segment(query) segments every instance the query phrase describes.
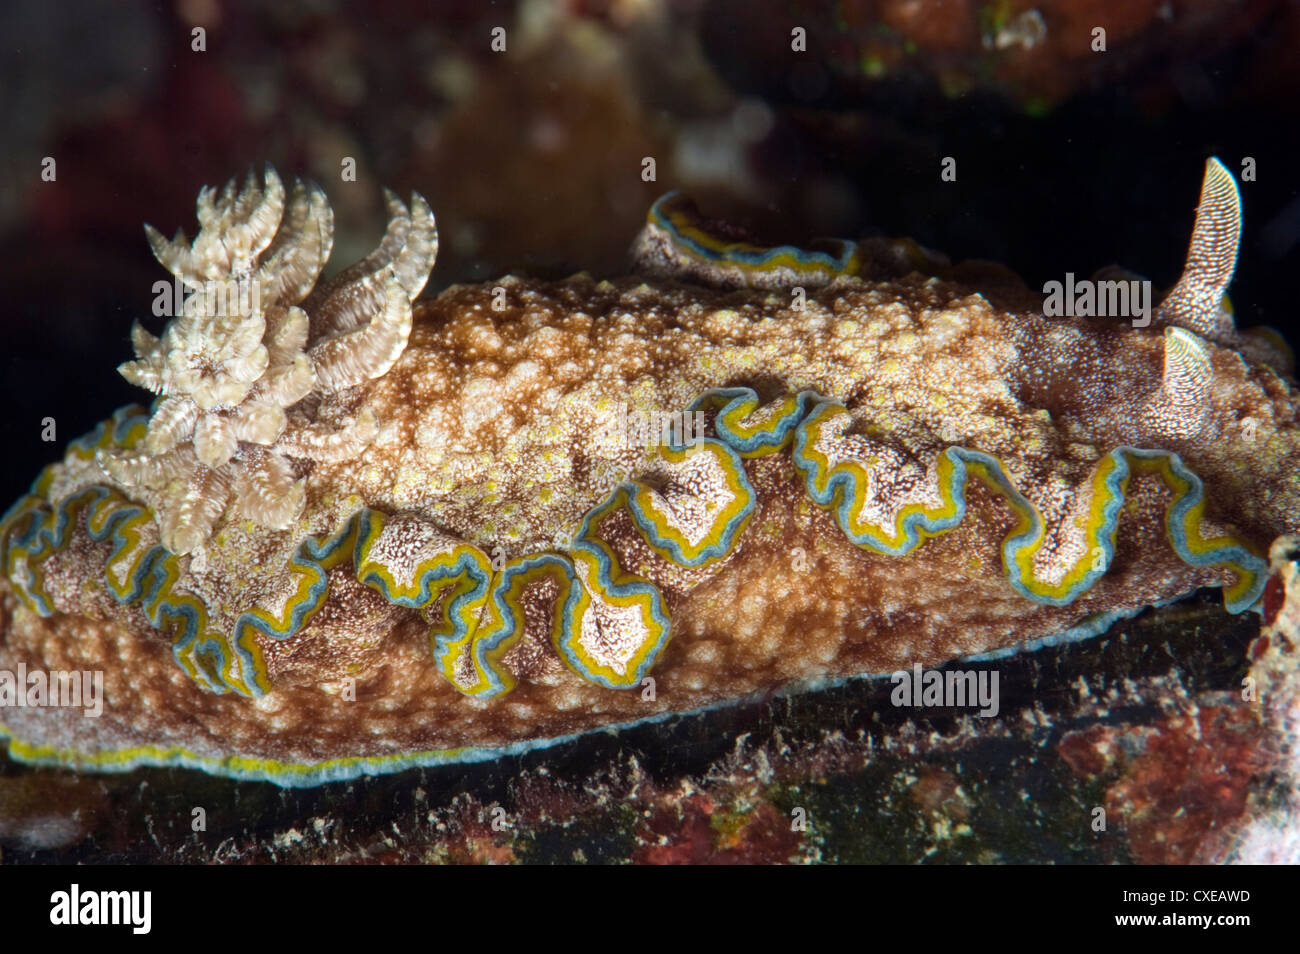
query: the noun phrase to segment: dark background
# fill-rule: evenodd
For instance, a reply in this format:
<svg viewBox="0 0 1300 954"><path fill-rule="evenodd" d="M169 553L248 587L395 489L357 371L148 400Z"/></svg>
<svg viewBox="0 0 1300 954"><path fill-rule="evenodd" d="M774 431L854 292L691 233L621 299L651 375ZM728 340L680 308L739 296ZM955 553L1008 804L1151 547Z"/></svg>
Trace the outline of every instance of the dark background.
<svg viewBox="0 0 1300 954"><path fill-rule="evenodd" d="M774 243L828 234L910 236L955 258L989 258L1012 266L1032 284L1118 262L1169 286L1180 273L1205 156L1217 155L1236 173L1244 155L1257 159L1259 181L1242 184L1246 228L1233 297L1241 323L1291 327L1300 235L1300 170L1295 153L1300 25L1296 4L1266 0L1154 4L1142 0L981 4L955 0L864 0L848 3L706 2L242 3L190 0L177 3L9 3L0 12L4 149L0 180L0 431L0 498L10 501L63 446L122 404L149 397L117 376L133 318L148 319L153 282L168 276L151 258L140 223L193 232L195 192L269 159L285 177L310 174L324 184L337 214L334 269L368 252L382 229L380 185L425 193L439 218L443 249L429 289L517 270L556 276L580 269L615 273L650 201L669 187L685 187L711 213L737 220ZM1017 38L1034 9L1046 32L1029 46ZM1090 23L1108 28L1108 52L1090 52ZM358 182L338 181L343 155L357 158ZM790 51L791 25L808 30L808 52ZM958 182L939 180L943 156L958 160ZM492 27L507 28L507 53L490 51ZM657 182L642 183L640 159L657 159ZM57 444L41 442L41 419L57 420ZM57 160L57 182L39 180L44 156ZM206 30L206 52L191 49L194 27Z"/></svg>

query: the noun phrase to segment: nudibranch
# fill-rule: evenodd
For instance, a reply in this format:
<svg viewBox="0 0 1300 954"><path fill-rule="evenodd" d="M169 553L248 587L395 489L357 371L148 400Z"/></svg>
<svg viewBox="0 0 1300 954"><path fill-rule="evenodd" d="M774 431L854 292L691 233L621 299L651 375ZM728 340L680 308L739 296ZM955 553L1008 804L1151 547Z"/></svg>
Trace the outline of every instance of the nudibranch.
<svg viewBox="0 0 1300 954"><path fill-rule="evenodd" d="M1256 607L1265 583L1268 542L1300 524L1299 428L1290 354L1274 335L1236 330L1225 297L1240 238L1240 199L1230 173L1209 161L1184 275L1146 320L1044 316L1044 299L1003 271L950 265L913 243L839 242L820 250L762 247L711 232L675 194L651 208L630 278L545 282L509 277L416 301L437 256L435 221L424 199L388 196L389 228L374 254L321 283L333 242L331 211L320 188L299 182L287 193L276 173L198 195L198 236L147 234L157 258L188 292L159 337L136 325L124 376L157 395L151 406L120 409L43 472L0 523L0 672L103 672L103 713L96 719L69 705L4 704L0 727L16 760L105 771L166 764L294 786L519 752L586 733L769 694L966 657L987 657L1097 633L1114 621L1203 587L1221 587L1230 611Z"/></svg>

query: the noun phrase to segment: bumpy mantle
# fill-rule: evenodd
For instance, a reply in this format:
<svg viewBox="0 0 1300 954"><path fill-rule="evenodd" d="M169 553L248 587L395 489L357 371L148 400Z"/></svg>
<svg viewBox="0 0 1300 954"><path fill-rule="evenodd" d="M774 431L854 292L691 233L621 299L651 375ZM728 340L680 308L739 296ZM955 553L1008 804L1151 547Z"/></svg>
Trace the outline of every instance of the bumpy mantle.
<svg viewBox="0 0 1300 954"><path fill-rule="evenodd" d="M0 669L103 670L107 694L102 718L61 707L0 709L0 728L16 758L106 770L165 763L293 785L514 752L588 731L812 684L1076 638L1201 586L1221 586L1233 612L1256 606L1265 583L1267 542L1299 523L1300 478L1290 465L1299 437L1288 350L1272 334L1237 332L1224 296L1239 244L1240 204L1231 175L1210 161L1185 273L1144 329L1110 319L1044 318L1041 298L1002 270L951 266L909 242L840 243L831 252L720 241L676 194L657 202L636 245L638 278L454 286L432 301L416 302L437 252L434 218L418 194L409 208L389 194L390 227L376 253L317 286L333 241L330 209L320 189L298 182L287 196L277 175L199 194L197 238L148 236L159 261L194 293L158 338L137 326L124 376L159 395L151 408L123 408L46 469L0 523ZM257 290L231 310L213 307L214 282Z"/></svg>

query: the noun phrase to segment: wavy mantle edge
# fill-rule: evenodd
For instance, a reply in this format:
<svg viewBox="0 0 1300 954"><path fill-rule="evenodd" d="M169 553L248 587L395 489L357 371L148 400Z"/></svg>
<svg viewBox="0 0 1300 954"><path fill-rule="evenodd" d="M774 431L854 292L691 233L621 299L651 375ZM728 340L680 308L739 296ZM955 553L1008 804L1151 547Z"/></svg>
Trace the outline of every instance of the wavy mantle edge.
<svg viewBox="0 0 1300 954"><path fill-rule="evenodd" d="M1257 606L1267 577L1267 560L1231 536L1207 538L1200 531L1205 502L1202 484L1174 452L1118 446L1094 464L1082 555L1055 584L1035 579L1032 562L1045 537L1045 522L1032 503L1017 491L998 459L983 452L948 446L938 457L937 507L915 502L899 508L889 530L864 522L871 464L835 453L834 443L852 420L846 407L807 390L761 406L753 389L741 387L707 390L689 409L712 409L716 436L700 442L724 477L728 495L714 506L709 525L684 535L668 503L643 483L625 480L586 515L568 553L546 551L514 558L498 571L482 550L462 540L420 563L409 580L399 580L369 552L390 516L363 506L335 533L306 537L288 564L297 581L296 593L277 613L256 606L239 616L233 638L210 627L207 608L199 597L174 591L181 560L158 544L143 543L152 512L102 484L85 487L48 506L55 464L46 469L0 522L0 562L27 608L45 617L56 611L41 581L41 563L68 544L82 516L91 538L112 543L103 578L118 603L140 603L154 628L172 632L175 660L198 684L210 690L258 697L270 689L256 636L287 639L305 626L328 598L328 570L351 557L356 578L393 602L435 615L431 629L432 653L442 673L464 694L488 698L509 692L515 681L500 660L523 634L519 590L544 576L558 584L552 639L558 657L579 676L609 688L637 688L671 637L671 622L657 585L620 567L618 554L598 535L600 521L625 509L647 545L665 560L682 567L708 567L732 554L755 509L756 496L741 461L789 449L813 502L831 513L852 543L872 552L900 556L964 521L967 483L974 476L1008 502L1018 524L1002 541L1003 568L1012 587L1034 603L1067 606L1090 588L1111 566L1128 481L1133 471L1156 473L1174 495L1164 519L1167 538L1178 556L1192 566L1224 565L1237 576L1225 589L1225 606L1233 614ZM636 648L614 668L584 650L581 625L594 600L637 609L642 630ZM84 460L106 447L129 447L142 439L148 418L141 409L127 407L69 446L68 454ZM668 462L690 462L692 447L670 444L659 453Z"/></svg>
<svg viewBox="0 0 1300 954"><path fill-rule="evenodd" d="M597 734L614 734L641 727L728 709L889 678L893 673L861 673L843 677L795 681L772 692L756 692L687 710L665 712L569 734L524 740L496 747L474 746L367 757L341 757L313 763L297 763L243 756L209 757L198 755L180 746L141 746L91 753L26 742L0 721L0 739L8 739L10 758L26 765L121 774L143 768L186 768L237 781L266 782L283 788L308 789L331 783L347 783L363 777L391 775L414 769L430 769L449 765L482 763L557 747ZM1021 646L962 657L951 662L970 663L992 662L1014 654L1085 641L1105 633L1115 623L1178 601L1188 594L1129 610L1094 614L1073 627Z"/></svg>

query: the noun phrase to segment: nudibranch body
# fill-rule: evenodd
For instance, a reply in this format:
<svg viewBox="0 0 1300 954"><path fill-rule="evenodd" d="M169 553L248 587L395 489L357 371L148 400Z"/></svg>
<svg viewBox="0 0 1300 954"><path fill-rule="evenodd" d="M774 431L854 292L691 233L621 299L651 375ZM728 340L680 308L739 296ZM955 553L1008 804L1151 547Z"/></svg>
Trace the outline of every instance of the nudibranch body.
<svg viewBox="0 0 1300 954"><path fill-rule="evenodd" d="M200 194L198 238L149 236L159 260L194 293L158 339L137 327L127 377L159 394L151 409L122 409L45 471L0 524L0 671L104 671L104 715L94 720L67 706L4 707L0 723L16 759L108 770L170 763L291 786L516 752L578 734L770 693L1096 633L1111 621L1203 586L1220 586L1231 611L1252 608L1263 590L1268 541L1300 523L1300 478L1291 466L1300 438L1288 353L1267 335L1238 333L1222 301L1235 261L1240 212L1232 176L1210 161L1186 272L1144 328L1114 319L1044 318L1041 298L999 272L985 293L915 244L842 243L836 253L762 248L712 237L674 196L656 205L636 246L639 275L614 281L501 279L416 302L437 250L433 217L419 195L409 208L390 195L391 225L376 253L312 290L331 247L332 222L321 190L298 184L287 199L278 177ZM254 288L230 314L218 314L205 290L227 280Z"/></svg>

